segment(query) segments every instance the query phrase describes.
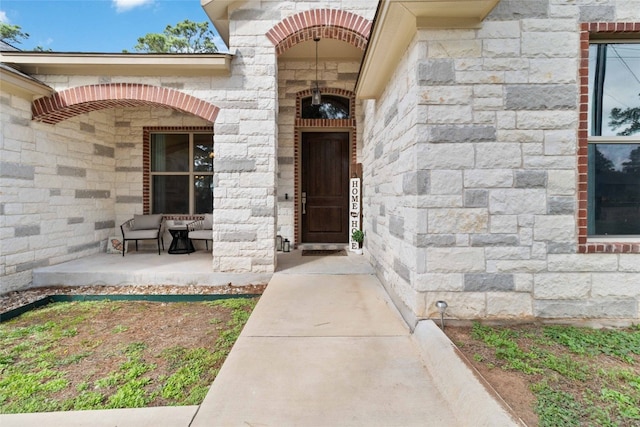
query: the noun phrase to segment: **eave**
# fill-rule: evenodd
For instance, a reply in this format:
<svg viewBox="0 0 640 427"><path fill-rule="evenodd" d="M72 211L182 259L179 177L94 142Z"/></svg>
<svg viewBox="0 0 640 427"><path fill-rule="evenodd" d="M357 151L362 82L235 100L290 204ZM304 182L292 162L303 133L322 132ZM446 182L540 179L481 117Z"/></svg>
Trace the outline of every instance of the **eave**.
<svg viewBox="0 0 640 427"><path fill-rule="evenodd" d="M356 84L356 96L361 99L367 99L378 98L382 93L392 74L397 66L418 29L437 28L478 28L484 19L498 3L500 0L380 0L368 46L361 67L358 80Z"/></svg>
<svg viewBox="0 0 640 427"><path fill-rule="evenodd" d="M229 9L236 7L235 3L242 3L242 0L201 0L201 5L207 15L223 40L228 47L229 45Z"/></svg>
<svg viewBox="0 0 640 427"><path fill-rule="evenodd" d="M1 64L0 69L0 87L2 90L29 100L32 100L39 97L51 95L54 91L52 88L41 82L31 77L9 67L4 64Z"/></svg>
<svg viewBox="0 0 640 427"><path fill-rule="evenodd" d="M228 54L127 54L81 53L21 52L0 52L0 62L8 64L21 71L31 75L91 75L112 76L117 75L140 76L196 76L229 75L230 71L232 55Z"/></svg>

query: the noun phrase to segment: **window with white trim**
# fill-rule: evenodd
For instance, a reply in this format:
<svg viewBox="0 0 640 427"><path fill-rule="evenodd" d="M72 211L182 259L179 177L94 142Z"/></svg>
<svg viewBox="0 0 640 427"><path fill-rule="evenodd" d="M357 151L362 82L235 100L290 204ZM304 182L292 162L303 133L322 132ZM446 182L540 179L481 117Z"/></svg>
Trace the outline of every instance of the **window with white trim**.
<svg viewBox="0 0 640 427"><path fill-rule="evenodd" d="M175 214L201 214L213 212L213 161L214 157L212 133L182 132L175 133L154 133L150 134L151 166L150 181L151 209L152 213Z"/></svg>
<svg viewBox="0 0 640 427"><path fill-rule="evenodd" d="M589 237L640 237L640 42L625 40L618 42L607 40L592 40L589 49L589 104L588 125L589 123L587 186L587 233Z"/></svg>

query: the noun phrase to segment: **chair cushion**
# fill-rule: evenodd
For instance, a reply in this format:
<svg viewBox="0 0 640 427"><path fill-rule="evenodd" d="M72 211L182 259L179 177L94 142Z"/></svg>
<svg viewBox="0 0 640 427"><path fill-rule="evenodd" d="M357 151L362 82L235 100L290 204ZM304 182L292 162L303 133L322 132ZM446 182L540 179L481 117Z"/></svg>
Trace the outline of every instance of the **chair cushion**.
<svg viewBox="0 0 640 427"><path fill-rule="evenodd" d="M148 229L150 230L133 230L127 233L125 237L127 240L146 239L156 239L158 236L158 230Z"/></svg>
<svg viewBox="0 0 640 427"><path fill-rule="evenodd" d="M212 230L213 226L213 215L211 214L205 214L202 228L205 230Z"/></svg>
<svg viewBox="0 0 640 427"><path fill-rule="evenodd" d="M134 221L132 229L135 230L148 230L153 229L157 230L161 223L163 214L155 214L151 215L134 215Z"/></svg>
<svg viewBox="0 0 640 427"><path fill-rule="evenodd" d="M212 230L196 230L188 233L188 237L191 239L198 240L211 240L213 239L213 235Z"/></svg>

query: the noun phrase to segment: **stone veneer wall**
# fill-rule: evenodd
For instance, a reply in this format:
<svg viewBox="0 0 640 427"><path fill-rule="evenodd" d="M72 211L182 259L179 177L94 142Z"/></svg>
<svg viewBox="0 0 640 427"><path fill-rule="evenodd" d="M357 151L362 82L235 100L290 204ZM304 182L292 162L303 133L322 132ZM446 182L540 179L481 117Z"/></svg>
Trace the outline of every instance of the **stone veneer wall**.
<svg viewBox="0 0 640 427"><path fill-rule="evenodd" d="M31 101L3 92L0 98L1 109L0 124L3 130L0 148L0 192L2 199L0 205L0 294L30 286L32 269L78 258L105 250L107 237L113 232L115 224L113 212L116 198L115 148L113 137L113 111L98 111L68 120L55 127L31 121Z"/></svg>
<svg viewBox="0 0 640 427"><path fill-rule="evenodd" d="M382 280L409 322L438 315L433 303L442 298L450 304L446 315L456 318L578 318L639 319L640 254L613 253L579 254L577 236L577 143L579 88L580 23L585 21L630 22L638 21L637 2L608 0L603 2L546 0L502 0L478 29L419 30L380 100L365 102L364 192L366 248Z"/></svg>

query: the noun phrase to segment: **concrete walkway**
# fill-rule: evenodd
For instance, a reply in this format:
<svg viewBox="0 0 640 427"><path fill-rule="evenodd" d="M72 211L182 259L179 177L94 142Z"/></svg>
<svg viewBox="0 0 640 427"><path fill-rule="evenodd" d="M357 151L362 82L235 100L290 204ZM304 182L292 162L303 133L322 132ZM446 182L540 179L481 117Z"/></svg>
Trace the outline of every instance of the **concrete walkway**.
<svg viewBox="0 0 640 427"><path fill-rule="evenodd" d="M106 426L173 426L177 427L232 426L303 426L510 426L519 424L486 390L456 355L452 345L432 321L421 322L414 335L410 332L363 256L333 257L300 257L297 252L285 256L207 395L200 407L160 408L19 415L0 415L0 426Z"/></svg>

